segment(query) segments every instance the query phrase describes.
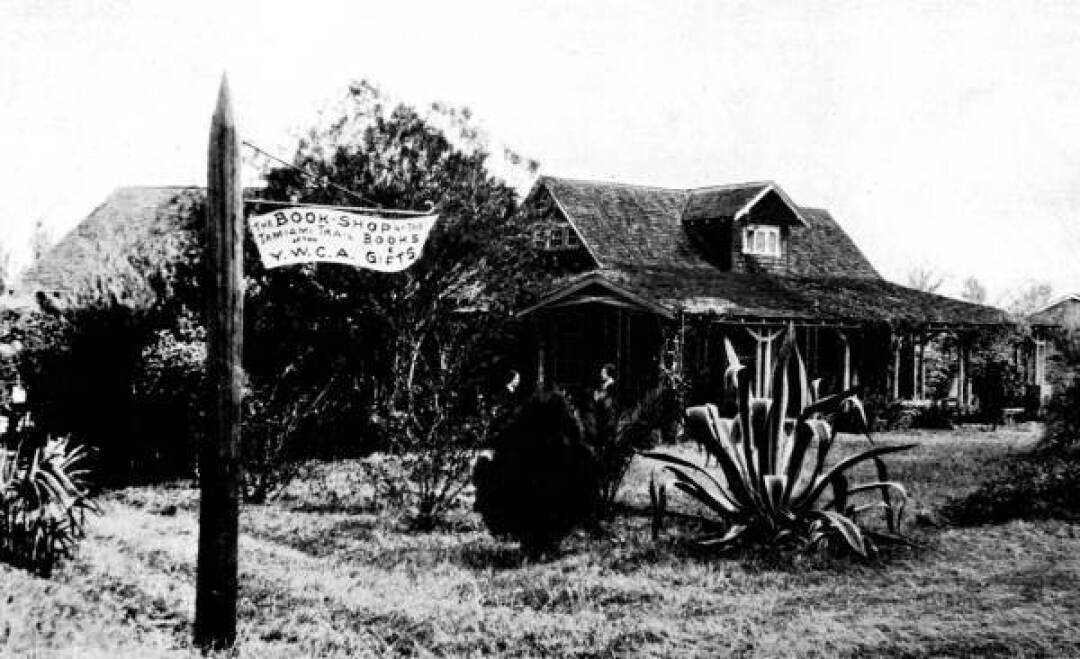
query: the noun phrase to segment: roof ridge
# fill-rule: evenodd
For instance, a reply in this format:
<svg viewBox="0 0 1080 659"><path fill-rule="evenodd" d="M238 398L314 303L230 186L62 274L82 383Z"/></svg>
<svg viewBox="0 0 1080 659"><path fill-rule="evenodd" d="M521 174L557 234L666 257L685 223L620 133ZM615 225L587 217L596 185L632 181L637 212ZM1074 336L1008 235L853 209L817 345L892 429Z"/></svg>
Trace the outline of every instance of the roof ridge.
<svg viewBox="0 0 1080 659"><path fill-rule="evenodd" d="M729 183L692 187L679 187L661 186L594 179L586 179L545 174L538 177L542 180L562 181L566 182L634 188L688 193L701 192L722 191L753 187L778 186L775 180L765 179L761 180Z"/></svg>
<svg viewBox="0 0 1080 659"><path fill-rule="evenodd" d="M693 188L688 188L686 192L705 192L722 191L761 186L779 186L774 180L762 180L758 181L753 181L737 183L720 184Z"/></svg>
<svg viewBox="0 0 1080 659"><path fill-rule="evenodd" d="M627 183L615 181L607 181L591 179L585 179L547 175L540 176L540 180L562 181L566 182L579 183L598 185L615 186L627 188L632 188L658 190L673 192L688 192L690 189L656 186L633 183Z"/></svg>
<svg viewBox="0 0 1080 659"><path fill-rule="evenodd" d="M133 184L131 185L121 185L116 187L113 191L128 190L159 190L170 189L168 190L180 189L184 190L189 189L205 189L206 186L194 184L165 184L161 185L141 184Z"/></svg>

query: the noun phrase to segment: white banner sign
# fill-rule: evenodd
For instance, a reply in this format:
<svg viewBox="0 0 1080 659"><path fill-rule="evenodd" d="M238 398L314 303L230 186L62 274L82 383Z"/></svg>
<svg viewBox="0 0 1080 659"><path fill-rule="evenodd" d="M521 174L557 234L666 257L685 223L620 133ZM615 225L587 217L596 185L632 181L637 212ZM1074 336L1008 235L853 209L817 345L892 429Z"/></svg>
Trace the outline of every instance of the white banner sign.
<svg viewBox="0 0 1080 659"><path fill-rule="evenodd" d="M249 218L248 223L265 268L312 262L340 263L385 272L400 272L418 260L429 234L437 219L438 215L392 218L352 213L327 208L293 207Z"/></svg>

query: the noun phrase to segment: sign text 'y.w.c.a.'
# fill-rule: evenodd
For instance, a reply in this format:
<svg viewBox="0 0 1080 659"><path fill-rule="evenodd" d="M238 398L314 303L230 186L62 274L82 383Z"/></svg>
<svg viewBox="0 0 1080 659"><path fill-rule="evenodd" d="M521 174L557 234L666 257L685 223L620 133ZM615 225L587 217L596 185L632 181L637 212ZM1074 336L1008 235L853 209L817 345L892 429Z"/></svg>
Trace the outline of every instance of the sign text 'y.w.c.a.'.
<svg viewBox="0 0 1080 659"><path fill-rule="evenodd" d="M419 259L425 243L438 215L426 215L397 218L380 217L374 214L362 214L327 208L293 207L251 217L247 221L264 266L268 268L311 262L339 263L384 272L398 272L407 268Z"/></svg>

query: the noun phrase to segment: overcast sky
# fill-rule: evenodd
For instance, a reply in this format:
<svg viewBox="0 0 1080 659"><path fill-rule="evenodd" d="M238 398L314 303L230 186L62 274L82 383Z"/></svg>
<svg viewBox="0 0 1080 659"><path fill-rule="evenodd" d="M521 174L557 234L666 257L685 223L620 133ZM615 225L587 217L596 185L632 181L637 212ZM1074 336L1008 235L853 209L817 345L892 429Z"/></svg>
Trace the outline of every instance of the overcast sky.
<svg viewBox="0 0 1080 659"><path fill-rule="evenodd" d="M913 264L934 265L951 275L946 292L957 292L962 278L973 275L988 285L992 299L1029 281L1049 280L1059 294L1080 287L1080 1L819 2L512 2L169 2L0 0L0 223L0 243L24 260L31 228L40 217L57 236L68 230L117 186L135 184L204 184L207 131L221 72L228 69L241 133L258 143L289 156L294 133L352 80L367 78L409 102L441 101L470 107L492 137L541 162L542 172L554 175L678 187L774 179L800 204L828 207L886 277L902 282Z"/></svg>

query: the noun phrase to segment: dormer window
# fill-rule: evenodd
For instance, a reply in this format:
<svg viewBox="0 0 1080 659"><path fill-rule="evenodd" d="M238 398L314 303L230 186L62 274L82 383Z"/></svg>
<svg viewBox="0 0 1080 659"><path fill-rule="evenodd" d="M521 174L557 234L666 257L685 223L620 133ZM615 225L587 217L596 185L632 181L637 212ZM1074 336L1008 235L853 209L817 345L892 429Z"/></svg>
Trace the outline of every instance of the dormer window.
<svg viewBox="0 0 1080 659"><path fill-rule="evenodd" d="M743 253L747 254L780 257L781 243L780 226L750 225L744 228Z"/></svg>

